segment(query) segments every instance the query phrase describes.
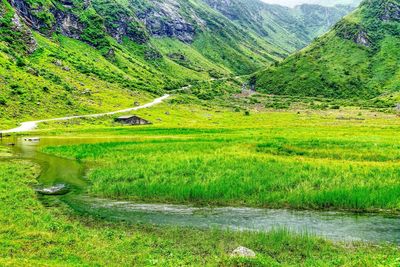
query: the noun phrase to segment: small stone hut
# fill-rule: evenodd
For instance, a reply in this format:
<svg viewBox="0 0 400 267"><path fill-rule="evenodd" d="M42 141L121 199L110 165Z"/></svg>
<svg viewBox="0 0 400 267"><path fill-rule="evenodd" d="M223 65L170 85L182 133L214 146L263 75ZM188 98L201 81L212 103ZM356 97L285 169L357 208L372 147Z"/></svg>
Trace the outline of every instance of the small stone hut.
<svg viewBox="0 0 400 267"><path fill-rule="evenodd" d="M115 119L115 121L123 124L130 125L147 125L152 123L148 121L135 115L128 115L126 116L122 116Z"/></svg>

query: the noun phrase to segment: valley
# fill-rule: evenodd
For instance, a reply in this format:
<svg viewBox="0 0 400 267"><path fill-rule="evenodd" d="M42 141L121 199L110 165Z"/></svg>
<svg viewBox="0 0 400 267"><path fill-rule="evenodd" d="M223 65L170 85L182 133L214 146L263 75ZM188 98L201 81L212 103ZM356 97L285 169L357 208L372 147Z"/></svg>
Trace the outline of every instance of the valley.
<svg viewBox="0 0 400 267"><path fill-rule="evenodd" d="M97 256L98 246L89 255L83 255L78 259L68 256L80 254L77 250L65 247L60 252L52 252L41 249L22 257L32 263L39 254L41 262L49 263L47 257L54 255L71 265L92 262L107 264L111 258L117 263L122 260L139 265L157 265L161 262L187 265L218 264L237 265L240 259L232 259L228 253L240 244L256 250L258 258L244 260L245 264L279 265L283 263L294 265L301 257L298 253L306 253L309 265L318 265L319 260L334 265L350 261L372 266L385 261L389 265L396 265L399 251L393 238L398 235L395 225L398 219L397 160L397 132L399 125L394 115L363 111L362 120L352 119L352 110L331 110L297 114L294 110L278 111L251 111L249 115L224 108L212 109L196 105L174 104L175 95L164 102L150 108L135 111L140 117L158 121L152 126L122 126L114 123L111 116L100 118L78 118L66 121L42 123L34 134L41 136L39 152L57 156L49 164L60 170L48 169L41 156L30 163L32 144L26 141L28 157L1 161L4 179L25 170L30 170L32 179L36 179L39 165L44 168L38 181L30 181L31 186L18 184L35 199L34 187L65 183L72 187L73 192L61 197L47 196L36 199L38 207L52 219L27 230L44 233L40 240L53 240L58 248L62 248L63 241L56 236L64 232L72 242L81 242L83 238L72 233L85 231L85 240L94 240L112 249L116 259L104 253ZM277 229L259 233L250 231L240 232L219 229L213 219L219 207L256 207L264 211L305 210L328 212L328 223L334 220L333 211L346 211L357 228L347 235L338 230L330 229L328 235L322 234L309 223L298 231L290 230L290 225L274 222ZM173 204L201 207L191 223L188 217L166 212L164 208L173 209ZM148 215L129 206L118 206L127 201L135 205L148 204L168 205L160 210L151 211L151 206L143 206ZM362 232L363 215L369 217L381 226ZM75 173L71 165L63 165L64 159L76 161L86 167ZM113 246L132 242L133 234L138 245L129 246L134 250L127 252ZM233 211L226 214L237 218L226 217L226 223L239 222L241 214ZM204 223L204 217L214 227L208 229L195 223ZM29 248L29 243L14 240L13 245ZM304 215L299 215L293 227L299 227ZM48 224L58 224L48 237ZM163 255L165 249L174 251L173 256ZM22 231L14 228L14 232L25 236L27 229ZM160 252L155 243L166 242ZM333 241L321 240L333 235L338 237ZM353 247L351 253L345 248L350 241ZM79 199L79 191L91 198ZM214 244L229 240L214 250ZM260 227L267 227L271 222L263 221ZM345 219L339 214L337 226ZM342 240L354 235L356 241ZM393 226L388 240L383 238ZM10 230L4 230L2 238L6 238ZM207 256L199 258L198 249ZM379 248L367 242L382 244ZM18 179L27 177L24 171ZM18 141L4 139L3 143ZM381 243L389 240L392 245ZM178 243L171 247L168 242ZM108 232L114 233L110 240ZM289 247L294 252L285 252ZM371 235L378 239L367 239ZM342 120L340 116L351 118ZM309 246L303 247L305 241Z"/></svg>
<svg viewBox="0 0 400 267"><path fill-rule="evenodd" d="M400 262L400 184L398 178L400 171L399 69L400 4L398 0L364 0L359 6L302 4L294 7L267 4L257 0L168 0L164 1L150 0L0 0L0 127L0 265L9 266L398 266Z"/></svg>

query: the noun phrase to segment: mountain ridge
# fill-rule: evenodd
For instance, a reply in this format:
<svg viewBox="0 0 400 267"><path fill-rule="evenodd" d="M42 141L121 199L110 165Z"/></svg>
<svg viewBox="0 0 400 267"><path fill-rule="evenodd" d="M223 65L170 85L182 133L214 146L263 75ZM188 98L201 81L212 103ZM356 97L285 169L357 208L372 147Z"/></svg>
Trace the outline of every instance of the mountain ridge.
<svg viewBox="0 0 400 267"><path fill-rule="evenodd" d="M399 70L400 62L400 56L398 47L400 47L400 4L398 0L365 0L356 11L344 18L334 26L332 30L318 39L305 49L295 54L276 66L261 72L257 75L258 79L257 86L260 91L276 94L307 96L319 96L339 98L372 98L400 91L400 74Z"/></svg>

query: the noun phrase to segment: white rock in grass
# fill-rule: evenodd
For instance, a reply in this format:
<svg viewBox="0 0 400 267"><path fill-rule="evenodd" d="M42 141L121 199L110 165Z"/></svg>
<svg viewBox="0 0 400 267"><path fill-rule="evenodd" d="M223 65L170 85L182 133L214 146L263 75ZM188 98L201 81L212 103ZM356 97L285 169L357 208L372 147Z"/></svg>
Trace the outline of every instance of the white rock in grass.
<svg viewBox="0 0 400 267"><path fill-rule="evenodd" d="M256 253L250 249L249 249L245 247L241 246L237 248L231 253L232 258L233 257L247 257L252 258L256 257Z"/></svg>

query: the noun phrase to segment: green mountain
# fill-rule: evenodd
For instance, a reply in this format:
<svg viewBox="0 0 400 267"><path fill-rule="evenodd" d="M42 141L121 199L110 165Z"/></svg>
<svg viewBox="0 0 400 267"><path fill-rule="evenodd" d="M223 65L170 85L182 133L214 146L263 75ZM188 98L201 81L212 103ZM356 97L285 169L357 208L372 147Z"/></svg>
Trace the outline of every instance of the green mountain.
<svg viewBox="0 0 400 267"><path fill-rule="evenodd" d="M316 11L317 19L306 21L300 10L267 5L257 1L238 0L220 1L225 5L216 7L208 0L84 0L0 0L0 114L1 118L42 117L115 109L128 106L135 101L150 98L150 94L160 94L170 89L175 89L195 81L234 75L249 74L267 65L279 61L292 52L308 43L315 36L326 29L348 9L329 8L327 23L320 23L323 12ZM239 5L241 9L232 8ZM317 11L321 7L314 6ZM229 14L223 10L231 10Z"/></svg>
<svg viewBox="0 0 400 267"><path fill-rule="evenodd" d="M365 0L357 10L343 19L328 33L315 41L305 49L291 56L283 62L257 74L257 86L258 90L274 94L310 96L321 96L339 98L369 98L400 91L400 0Z"/></svg>
<svg viewBox="0 0 400 267"><path fill-rule="evenodd" d="M228 5L226 1L214 0L203 0L213 8L217 10L237 24L246 29L271 42L274 46L282 48L285 52L290 53L306 46L315 38L326 32L339 20L355 8L348 6L340 5L332 7L326 7L318 5L313 5L305 4L290 8L278 5L267 4L257 0L237 1L229 1Z"/></svg>

